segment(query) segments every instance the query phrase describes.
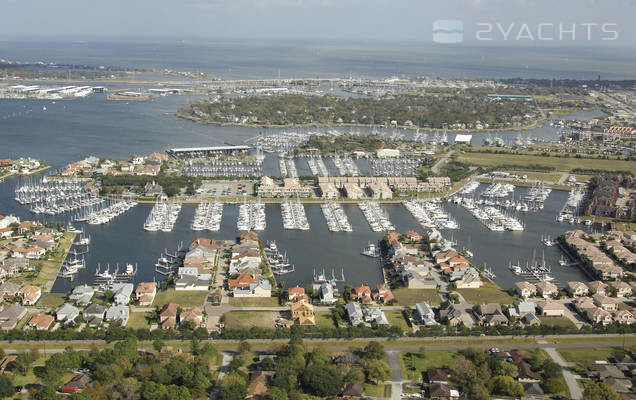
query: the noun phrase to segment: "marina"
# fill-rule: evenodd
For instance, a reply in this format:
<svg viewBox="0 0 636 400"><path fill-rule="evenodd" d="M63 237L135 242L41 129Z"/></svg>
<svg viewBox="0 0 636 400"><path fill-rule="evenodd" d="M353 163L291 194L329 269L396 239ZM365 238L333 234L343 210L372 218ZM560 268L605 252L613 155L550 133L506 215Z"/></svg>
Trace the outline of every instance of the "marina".
<svg viewBox="0 0 636 400"><path fill-rule="evenodd" d="M197 206L191 228L194 231L200 231L204 230L211 231L219 231L223 212L223 203L216 201L210 202L201 203Z"/></svg>
<svg viewBox="0 0 636 400"><path fill-rule="evenodd" d="M265 247L265 254L267 258L268 262L273 274L278 276L287 274L295 272L295 266L288 261L286 253L282 254L279 250L275 241L268 241Z"/></svg>
<svg viewBox="0 0 636 400"><path fill-rule="evenodd" d="M352 228L350 223L344 210L340 204L336 202L326 202L320 205L329 229L330 231L335 232L352 232Z"/></svg>
<svg viewBox="0 0 636 400"><path fill-rule="evenodd" d="M522 222L514 216L504 213L494 206L480 206L479 202L475 202L469 198L464 198L459 202L466 210L491 231L501 232L506 231L524 231L524 226Z"/></svg>
<svg viewBox="0 0 636 400"><path fill-rule="evenodd" d="M283 225L285 229L296 230L310 230L309 222L308 222L303 204L298 200L294 201L290 200L287 200L281 203L281 212L283 221Z"/></svg>
<svg viewBox="0 0 636 400"><path fill-rule="evenodd" d="M76 179L48 179L45 176L38 181L27 180L22 184L16 187L14 200L23 205L30 205L29 209L32 213L37 214L56 215L66 213L101 204L103 200L89 193L84 187L84 183Z"/></svg>
<svg viewBox="0 0 636 400"><path fill-rule="evenodd" d="M101 225L109 222L118 216L123 214L127 211L136 206L138 203L133 201L115 200L110 199L100 203L100 206L89 206L88 211L83 214L79 214L73 218L74 220L80 222L86 222L91 225Z"/></svg>
<svg viewBox="0 0 636 400"><path fill-rule="evenodd" d="M149 231L159 231L168 232L172 231L177 220L182 207L182 204L178 202L156 202L148 216L144 224L144 230Z"/></svg>
<svg viewBox="0 0 636 400"><path fill-rule="evenodd" d="M259 201L251 201L249 202L245 201L239 205L239 212L237 222L237 229L240 231L250 231L248 230L262 231L266 229L265 205Z"/></svg>
<svg viewBox="0 0 636 400"><path fill-rule="evenodd" d="M368 201L358 203L358 206L363 213L369 225L374 232L386 232L395 230L394 226L389 219L386 213L380 206L379 202Z"/></svg>
<svg viewBox="0 0 636 400"><path fill-rule="evenodd" d="M296 161L292 158L283 157L279 159L279 164L280 172L281 176L285 177L298 178L298 173L295 162Z"/></svg>
<svg viewBox="0 0 636 400"><path fill-rule="evenodd" d="M351 176L355 177L360 175L359 169L355 162L351 157L347 156L341 158L337 153L332 159L333 162L337 169L340 176Z"/></svg>
<svg viewBox="0 0 636 400"><path fill-rule="evenodd" d="M579 212L579 208L583 201L585 196L585 192L583 188L577 188L571 190L568 194L568 198L564 205L561 209L556 218L557 221L560 222L567 221L565 222L575 223L575 216L577 216Z"/></svg>
<svg viewBox="0 0 636 400"><path fill-rule="evenodd" d="M209 160L186 160L181 173L185 176L210 178L223 177L232 177L236 178L257 177L263 174L262 162L256 159L252 161L231 161Z"/></svg>
<svg viewBox="0 0 636 400"><path fill-rule="evenodd" d="M309 157L307 160L308 165L313 176L325 177L330 176L322 157Z"/></svg>
<svg viewBox="0 0 636 400"><path fill-rule="evenodd" d="M459 229L459 225L442 207L440 202L436 200L413 200L403 202L403 205L420 224L424 228L432 228L436 227L442 229Z"/></svg>

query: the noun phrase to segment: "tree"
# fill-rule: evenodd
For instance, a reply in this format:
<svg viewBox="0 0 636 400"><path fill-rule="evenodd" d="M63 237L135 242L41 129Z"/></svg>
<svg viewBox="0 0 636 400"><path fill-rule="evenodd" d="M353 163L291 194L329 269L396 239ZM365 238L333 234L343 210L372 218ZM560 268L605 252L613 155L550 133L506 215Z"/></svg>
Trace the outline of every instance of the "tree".
<svg viewBox="0 0 636 400"><path fill-rule="evenodd" d="M277 387L270 387L268 390L268 394L269 400L287 400L288 398L286 392L281 389Z"/></svg>
<svg viewBox="0 0 636 400"><path fill-rule="evenodd" d="M76 393L72 394L69 398L69 400L94 400L94 397L89 394L90 393L84 392L79 392L81 393Z"/></svg>
<svg viewBox="0 0 636 400"><path fill-rule="evenodd" d="M144 383L142 389L142 398L145 400L161 400L165 398L168 394L167 388L164 385L149 381Z"/></svg>
<svg viewBox="0 0 636 400"><path fill-rule="evenodd" d="M247 386L243 383L235 382L228 386L221 386L218 393L218 398L221 400L244 400L247 395Z"/></svg>
<svg viewBox="0 0 636 400"><path fill-rule="evenodd" d="M592 382L587 384L583 393L583 400L619 400L620 398L614 389L609 386L603 382Z"/></svg>
<svg viewBox="0 0 636 400"><path fill-rule="evenodd" d="M564 381L562 379L554 378L547 378L542 383L542 387L546 393L555 394L565 394L567 388Z"/></svg>
<svg viewBox="0 0 636 400"><path fill-rule="evenodd" d="M496 376L490 381L494 395L495 394L519 397L524 395L524 391L522 385L511 377L507 376Z"/></svg>
<svg viewBox="0 0 636 400"><path fill-rule="evenodd" d="M199 354L200 350L200 340L196 337L192 337L190 345L191 352L196 355Z"/></svg>
<svg viewBox="0 0 636 400"><path fill-rule="evenodd" d="M315 347L312 352L310 358L312 364L326 365L331 363L332 359L332 355L330 351L323 347Z"/></svg>
<svg viewBox="0 0 636 400"><path fill-rule="evenodd" d="M155 339L153 342L153 347L156 352L162 352L160 351L164 348L165 344L161 339Z"/></svg>
<svg viewBox="0 0 636 400"><path fill-rule="evenodd" d="M36 393L33 397L34 400L57 400L58 398L56 392L54 388L50 386L45 386L41 391Z"/></svg>
<svg viewBox="0 0 636 400"><path fill-rule="evenodd" d="M384 358L385 354L384 351L384 346L380 342L376 341L372 341L363 349L363 358L371 360L378 360Z"/></svg>
<svg viewBox="0 0 636 400"><path fill-rule="evenodd" d="M548 358L545 352L541 351L534 351L529 362L533 369L536 370L542 369L544 364L548 359Z"/></svg>
<svg viewBox="0 0 636 400"><path fill-rule="evenodd" d="M367 377L370 381L374 381L377 383L384 381L389 380L391 376L391 370L385 361L381 360L373 360L366 363L365 369Z"/></svg>
<svg viewBox="0 0 636 400"><path fill-rule="evenodd" d="M4 398L12 396L15 392L14 385L12 380L10 376L3 374L4 375L0 375L0 398Z"/></svg>
<svg viewBox="0 0 636 400"><path fill-rule="evenodd" d="M363 370L359 368L350 368L346 374L343 379L345 383L364 383L365 379L365 375Z"/></svg>
<svg viewBox="0 0 636 400"><path fill-rule="evenodd" d="M173 400L191 400L192 398L190 393L186 387L174 385L167 386L167 395L166 399Z"/></svg>
<svg viewBox="0 0 636 400"><path fill-rule="evenodd" d="M317 365L311 365L302 373L302 384L305 391L311 394L322 397L334 396L340 392L343 385L340 376L334 371L325 366Z"/></svg>
<svg viewBox="0 0 636 400"><path fill-rule="evenodd" d="M459 356L455 358L451 368L453 372L453 376L456 380L465 384L472 382L474 382L477 376L477 372L475 366L472 361L463 356Z"/></svg>
<svg viewBox="0 0 636 400"><path fill-rule="evenodd" d="M562 367L558 364L555 362L551 360L546 360L546 362L544 362L543 369L543 375L547 378L561 378L563 375Z"/></svg>
<svg viewBox="0 0 636 400"><path fill-rule="evenodd" d="M240 357L234 357L230 362L228 366L229 371L232 372L237 370L243 366L244 364L244 362L242 358Z"/></svg>
<svg viewBox="0 0 636 400"><path fill-rule="evenodd" d="M273 357L264 357L260 364L260 369L266 371L270 371L275 369L275 364L273 359L271 358Z"/></svg>
<svg viewBox="0 0 636 400"><path fill-rule="evenodd" d="M507 376L515 378L518 376L518 370L516 366L514 364L506 362L500 362L495 369L494 374L496 375Z"/></svg>
<svg viewBox="0 0 636 400"><path fill-rule="evenodd" d="M248 352L251 350L251 346L250 343L244 340L240 342L238 348L239 353L243 353Z"/></svg>

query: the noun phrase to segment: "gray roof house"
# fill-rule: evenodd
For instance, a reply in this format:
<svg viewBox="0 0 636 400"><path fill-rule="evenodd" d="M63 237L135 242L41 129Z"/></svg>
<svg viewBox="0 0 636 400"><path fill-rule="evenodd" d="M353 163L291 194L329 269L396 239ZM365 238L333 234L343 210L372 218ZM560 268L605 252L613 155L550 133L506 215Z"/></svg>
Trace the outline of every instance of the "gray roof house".
<svg viewBox="0 0 636 400"><path fill-rule="evenodd" d="M364 318L367 322L374 322L379 325L387 325L389 324L385 314L379 307L370 307L372 308L367 308L363 310L363 314Z"/></svg>
<svg viewBox="0 0 636 400"><path fill-rule="evenodd" d="M105 319L121 326L125 326L127 324L129 317L129 307L125 305L119 305L111 306L106 312Z"/></svg>
<svg viewBox="0 0 636 400"><path fill-rule="evenodd" d="M56 317L57 321L62 321L67 324L69 323L73 323L76 317L80 314L80 310L76 307L68 303L66 303L58 309L56 313Z"/></svg>
<svg viewBox="0 0 636 400"><path fill-rule="evenodd" d="M0 329L7 330L14 329L18 322L27 314L27 310L24 306L17 304L11 304L3 309L0 313Z"/></svg>
<svg viewBox="0 0 636 400"><path fill-rule="evenodd" d="M330 304L335 302L336 300L334 297L334 290L333 286L329 283L322 283L319 288L319 295L321 302Z"/></svg>
<svg viewBox="0 0 636 400"><path fill-rule="evenodd" d="M350 323L354 326L360 325L364 322L363 319L364 317L359 303L355 302L353 303L349 303L345 306Z"/></svg>
<svg viewBox="0 0 636 400"><path fill-rule="evenodd" d="M131 296L134 290L134 287L132 283L121 283L112 285L112 290L115 292L114 299L115 304L125 304L123 305L129 304Z"/></svg>
<svg viewBox="0 0 636 400"><path fill-rule="evenodd" d="M89 327L97 327L103 322L105 311L106 313L106 307L99 304L93 303L86 307L82 313L84 321L85 320Z"/></svg>
<svg viewBox="0 0 636 400"><path fill-rule="evenodd" d="M96 290L92 286L86 285L81 285L74 288L70 296L69 295L69 300L74 302L79 305L88 305L90 302Z"/></svg>
<svg viewBox="0 0 636 400"><path fill-rule="evenodd" d="M435 314L433 310L427 302L421 302L416 304L415 309L415 315L416 319L420 321L423 324L427 326L438 325L438 324L435 320Z"/></svg>

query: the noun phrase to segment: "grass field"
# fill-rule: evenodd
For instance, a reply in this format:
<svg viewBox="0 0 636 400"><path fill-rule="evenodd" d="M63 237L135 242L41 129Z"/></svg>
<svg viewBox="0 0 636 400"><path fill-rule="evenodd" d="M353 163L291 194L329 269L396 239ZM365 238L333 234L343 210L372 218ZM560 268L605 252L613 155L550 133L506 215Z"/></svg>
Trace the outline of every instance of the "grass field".
<svg viewBox="0 0 636 400"><path fill-rule="evenodd" d="M144 312L130 312L129 319L126 327L134 329L146 328L146 329L150 327L146 318L150 313Z"/></svg>
<svg viewBox="0 0 636 400"><path fill-rule="evenodd" d="M255 327L266 328L274 328L275 320L280 316L280 312L260 311L235 311L224 314L226 327L232 329L239 329Z"/></svg>
<svg viewBox="0 0 636 400"><path fill-rule="evenodd" d="M385 385L383 384L377 385L365 383L364 387L366 396L377 397L382 397L389 398L391 397L392 389L391 385Z"/></svg>
<svg viewBox="0 0 636 400"><path fill-rule="evenodd" d="M419 302L426 301L430 305L435 306L440 304L441 300L436 290L411 289L405 288L400 288L392 291L392 292L399 305L409 306L413 306Z"/></svg>
<svg viewBox="0 0 636 400"><path fill-rule="evenodd" d="M56 309L63 305L65 301L66 294L62 293L44 293L40 299L37 303L38 307L43 307L52 309Z"/></svg>
<svg viewBox="0 0 636 400"><path fill-rule="evenodd" d="M233 306L242 307L279 307L278 299L273 297L253 298L238 298L231 297L229 300L229 304Z"/></svg>
<svg viewBox="0 0 636 400"><path fill-rule="evenodd" d="M333 320L331 312L327 311L319 311L315 313L316 325L321 328L331 328L336 327Z"/></svg>
<svg viewBox="0 0 636 400"><path fill-rule="evenodd" d="M492 282L484 281L484 285L480 288L470 289L459 289L457 290L465 299L468 302L475 305L480 304L489 303L512 304L515 299Z"/></svg>
<svg viewBox="0 0 636 400"><path fill-rule="evenodd" d="M551 326L570 328L571 328L575 327L574 323L569 319L565 317L546 317L540 316L539 318L541 322L542 325Z"/></svg>
<svg viewBox="0 0 636 400"><path fill-rule="evenodd" d="M636 163L622 160L609 160L582 158L580 159L572 157L567 158L561 157L545 157L538 155L528 155L481 153L464 153L457 156L459 161L479 166L490 167L495 167L501 165L513 165L517 166L530 165L539 165L549 167L553 167L558 171L568 172L576 168L596 169L609 171L624 170L636 175Z"/></svg>
<svg viewBox="0 0 636 400"><path fill-rule="evenodd" d="M389 322L390 326L399 326L404 331L409 331L412 329L408 325L401 310L385 310L385 314Z"/></svg>
<svg viewBox="0 0 636 400"><path fill-rule="evenodd" d="M575 363L593 363L596 361L607 361L618 352L620 352L620 348L604 347L600 347L598 348L583 348L561 349L557 350L565 361Z"/></svg>
<svg viewBox="0 0 636 400"><path fill-rule="evenodd" d="M447 367L451 365L455 356L459 353L455 351L428 351L423 354L407 352L400 353L400 357L403 369L403 375L410 380L422 380L422 374L431 368Z"/></svg>
<svg viewBox="0 0 636 400"><path fill-rule="evenodd" d="M163 291L163 290L157 292L153 305L160 307L170 302L179 304L182 307L198 307L203 306L206 297L209 292L207 291L177 291L173 289Z"/></svg>
<svg viewBox="0 0 636 400"><path fill-rule="evenodd" d="M552 182L556 183L561 178L561 174L557 173L530 172L526 171L521 171L511 170L510 173L515 174L521 177L525 175L527 176L527 180L536 180Z"/></svg>

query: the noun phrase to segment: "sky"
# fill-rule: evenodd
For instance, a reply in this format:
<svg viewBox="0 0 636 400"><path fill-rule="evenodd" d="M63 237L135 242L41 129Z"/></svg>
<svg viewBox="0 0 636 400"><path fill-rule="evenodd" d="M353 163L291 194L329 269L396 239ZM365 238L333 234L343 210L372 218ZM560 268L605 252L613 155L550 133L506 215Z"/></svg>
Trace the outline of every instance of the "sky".
<svg viewBox="0 0 636 400"><path fill-rule="evenodd" d="M222 39L344 41L396 41L431 42L433 37L432 27L435 20L459 20L463 22L463 38L465 42L478 41L477 31L482 31L480 38L494 45L515 42L534 46L569 45L585 45L633 47L636 42L636 28L631 20L636 16L636 0L109 0L105 1L77 0L0 0L0 40L16 40L36 38L86 40L97 38L110 39L134 38L183 40L188 39L214 40ZM569 32L559 35L559 23L568 32L575 24L575 41Z"/></svg>

